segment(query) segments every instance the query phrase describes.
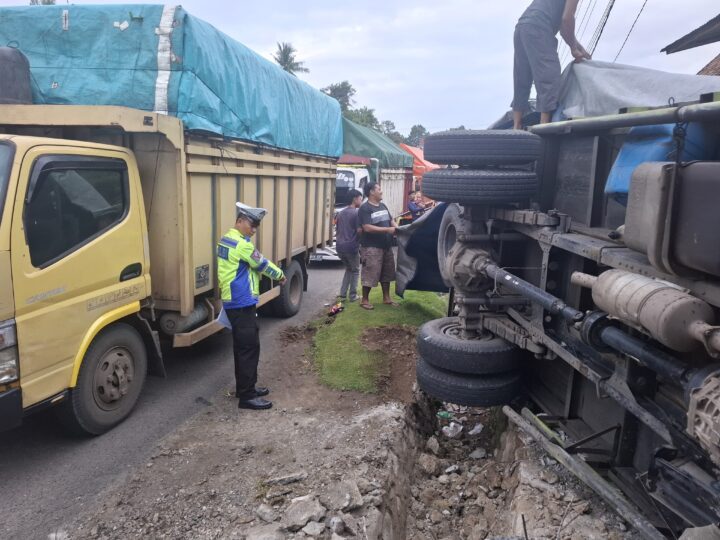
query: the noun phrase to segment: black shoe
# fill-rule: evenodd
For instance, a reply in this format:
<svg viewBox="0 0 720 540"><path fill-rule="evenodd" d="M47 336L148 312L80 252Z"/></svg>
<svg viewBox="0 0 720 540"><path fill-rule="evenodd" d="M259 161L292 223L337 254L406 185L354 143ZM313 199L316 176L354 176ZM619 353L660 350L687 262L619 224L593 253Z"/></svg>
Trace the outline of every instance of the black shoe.
<svg viewBox="0 0 720 540"><path fill-rule="evenodd" d="M270 392L270 390L266 387L257 387L257 386L254 388L255 392L255 397L260 397L267 396Z"/></svg>
<svg viewBox="0 0 720 540"><path fill-rule="evenodd" d="M257 410L270 409L272 406L272 402L261 398L256 397L249 399L239 400L238 404L238 408L245 409Z"/></svg>

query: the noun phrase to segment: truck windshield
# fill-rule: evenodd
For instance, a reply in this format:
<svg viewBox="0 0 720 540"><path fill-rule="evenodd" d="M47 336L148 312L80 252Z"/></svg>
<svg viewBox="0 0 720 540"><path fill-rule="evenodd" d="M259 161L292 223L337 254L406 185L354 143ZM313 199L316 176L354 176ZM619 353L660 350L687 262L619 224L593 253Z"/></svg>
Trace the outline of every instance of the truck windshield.
<svg viewBox="0 0 720 540"><path fill-rule="evenodd" d="M354 183L355 177L354 173L349 171L338 171L336 178L336 187L349 189L353 187Z"/></svg>
<svg viewBox="0 0 720 540"><path fill-rule="evenodd" d="M350 190L354 188L355 174L350 171L337 171L335 194L335 206L342 206L349 205L351 201L350 196Z"/></svg>
<svg viewBox="0 0 720 540"><path fill-rule="evenodd" d="M0 143L0 222L2 222L3 215L3 211L5 204L5 199L8 187L9 178L13 155L14 151L14 147L9 144L4 143Z"/></svg>

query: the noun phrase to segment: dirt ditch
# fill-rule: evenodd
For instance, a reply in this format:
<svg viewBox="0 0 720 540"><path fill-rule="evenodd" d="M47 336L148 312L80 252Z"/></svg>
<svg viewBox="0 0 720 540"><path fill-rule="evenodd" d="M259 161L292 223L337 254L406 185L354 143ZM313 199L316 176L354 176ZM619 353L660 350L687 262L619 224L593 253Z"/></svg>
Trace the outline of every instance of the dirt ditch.
<svg viewBox="0 0 720 540"><path fill-rule="evenodd" d="M310 358L304 355L310 350L312 330L294 327L281 336L285 353L264 363L260 375L272 385L275 408L261 412L238 412L234 400L220 394L205 410L161 442L145 465L98 496L97 505L65 524L57 538L121 539L130 538L168 538L277 540L287 538L430 539L480 539L523 534L523 521L529 538L628 538L624 523L556 465L504 423L497 410L471 409L433 404L414 389L414 329L405 326L368 330L362 339L365 346L383 351L388 359L380 395L333 391L319 384Z"/></svg>

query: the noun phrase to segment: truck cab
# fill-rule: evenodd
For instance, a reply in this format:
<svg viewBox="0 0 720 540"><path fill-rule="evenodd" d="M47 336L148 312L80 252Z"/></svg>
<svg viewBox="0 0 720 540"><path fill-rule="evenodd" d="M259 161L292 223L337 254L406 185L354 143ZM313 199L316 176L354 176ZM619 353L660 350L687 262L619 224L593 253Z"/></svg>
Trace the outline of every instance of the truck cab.
<svg viewBox="0 0 720 540"><path fill-rule="evenodd" d="M19 424L24 413L51 404L79 400L80 417L75 422L94 432L125 417L138 397L148 364L141 335L132 328L136 323L112 325L135 315L149 296L150 284L146 218L136 161L132 153L122 147L38 137L0 135L0 418L4 429ZM77 387L79 379L87 380L88 394L71 396L69 389ZM98 334L113 346L98 348Z"/></svg>
<svg viewBox="0 0 720 540"><path fill-rule="evenodd" d="M370 181L370 174L367 168L351 167L338 167L336 175L335 194L335 206L347 206L351 203L351 198L349 194L351 190L356 190L362 193L366 184Z"/></svg>

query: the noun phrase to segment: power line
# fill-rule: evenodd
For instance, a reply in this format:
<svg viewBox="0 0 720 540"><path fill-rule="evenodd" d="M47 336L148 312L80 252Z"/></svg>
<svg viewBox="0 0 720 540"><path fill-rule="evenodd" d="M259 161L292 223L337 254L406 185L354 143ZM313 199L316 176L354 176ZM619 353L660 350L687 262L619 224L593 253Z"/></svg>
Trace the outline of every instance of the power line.
<svg viewBox="0 0 720 540"><path fill-rule="evenodd" d="M588 50L592 56L598 44L615 3L615 0L609 0L608 4L595 31L589 44Z"/></svg>
<svg viewBox="0 0 720 540"><path fill-rule="evenodd" d="M582 26L586 19L587 18L590 6L593 2L593 0L588 0L585 9L578 25L577 25L579 29ZM579 13L582 5L582 1L580 1L576 9L576 13Z"/></svg>
<svg viewBox="0 0 720 540"><path fill-rule="evenodd" d="M597 6L597 0L588 0L584 13L580 20L579 24L576 25L576 34L578 37L578 41L582 42L584 36ZM566 45L564 49L561 61L561 66L565 61L565 60L571 52L570 47ZM579 11L581 3L580 1L577 11Z"/></svg>
<svg viewBox="0 0 720 540"><path fill-rule="evenodd" d="M569 46L562 41L562 56L560 60L561 65L564 63L570 50ZM585 19L587 15L591 2L591 0L588 0L583 13L582 19L579 26L580 26ZM584 0L579 0L576 10L576 12L579 12L582 6Z"/></svg>
<svg viewBox="0 0 720 540"><path fill-rule="evenodd" d="M596 8L597 0L592 0L592 7L590 10L589 16L587 18L584 22L584 27L582 21L580 25L582 28L578 34L578 38L581 42L586 32L593 14Z"/></svg>
<svg viewBox="0 0 720 540"><path fill-rule="evenodd" d="M627 41L646 5L648 0L644 0L643 4L640 9L633 23L620 48L613 61L614 63L621 53Z"/></svg>

